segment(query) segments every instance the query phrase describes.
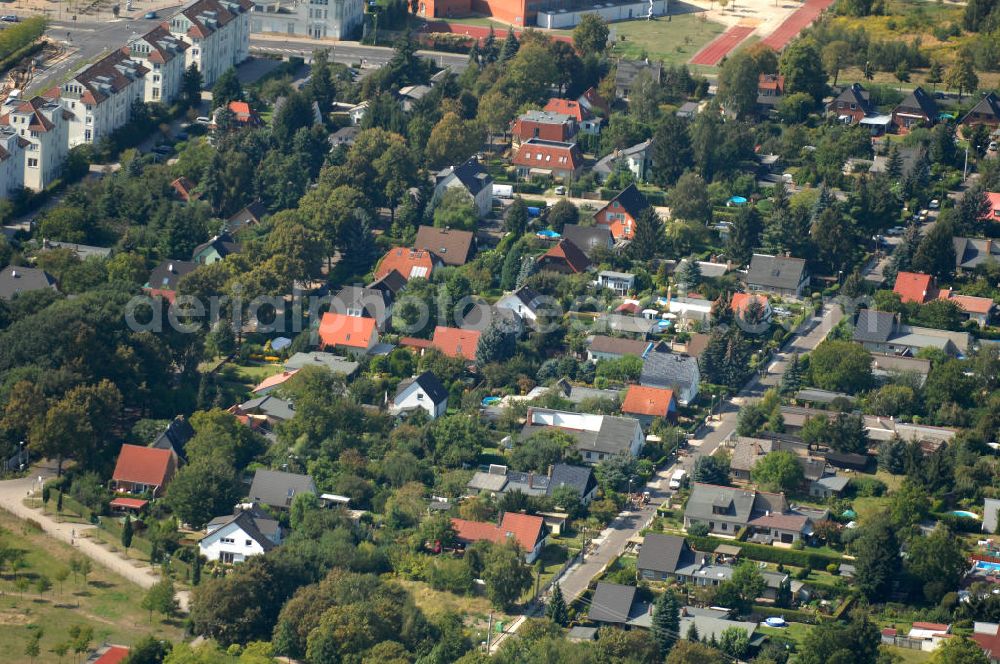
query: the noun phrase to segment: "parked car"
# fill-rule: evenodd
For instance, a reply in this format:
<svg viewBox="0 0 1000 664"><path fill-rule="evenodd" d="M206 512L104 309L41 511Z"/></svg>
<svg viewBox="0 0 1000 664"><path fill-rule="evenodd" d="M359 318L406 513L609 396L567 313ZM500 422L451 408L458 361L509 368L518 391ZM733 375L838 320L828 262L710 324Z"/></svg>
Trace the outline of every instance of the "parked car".
<svg viewBox="0 0 1000 664"><path fill-rule="evenodd" d="M11 23L17 23L21 19L16 15L4 15L0 17L0 21Z"/></svg>
<svg viewBox="0 0 1000 664"><path fill-rule="evenodd" d="M905 228L901 226L895 226L887 229L887 234L891 236L896 236L901 235L905 232Z"/></svg>
<svg viewBox="0 0 1000 664"><path fill-rule="evenodd" d="M207 125L211 124L211 120L207 117L203 116L200 116L195 119L196 123L200 124Z"/></svg>
<svg viewBox="0 0 1000 664"><path fill-rule="evenodd" d="M566 190L565 186L557 186L554 190L555 194L561 196L566 194Z"/></svg>
<svg viewBox="0 0 1000 664"><path fill-rule="evenodd" d="M940 205L940 201L938 199L934 199L929 202L928 207L928 208L932 210L936 210L939 209Z"/></svg>
<svg viewBox="0 0 1000 664"><path fill-rule="evenodd" d="M158 18L157 12L155 11L149 11L144 15L144 19L150 20Z"/></svg>

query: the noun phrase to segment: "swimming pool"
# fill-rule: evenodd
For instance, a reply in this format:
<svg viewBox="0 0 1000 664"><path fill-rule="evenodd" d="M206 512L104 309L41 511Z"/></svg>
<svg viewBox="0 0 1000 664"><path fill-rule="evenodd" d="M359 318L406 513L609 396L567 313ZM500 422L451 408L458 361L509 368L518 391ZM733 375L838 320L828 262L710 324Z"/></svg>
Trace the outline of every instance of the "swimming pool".
<svg viewBox="0 0 1000 664"><path fill-rule="evenodd" d="M1000 563L989 562L985 561L976 561L975 565L976 569L996 573L1000 573Z"/></svg>
<svg viewBox="0 0 1000 664"><path fill-rule="evenodd" d="M968 511L960 510L956 510L951 512L951 514L960 517L972 518L978 520L980 517L976 514Z"/></svg>

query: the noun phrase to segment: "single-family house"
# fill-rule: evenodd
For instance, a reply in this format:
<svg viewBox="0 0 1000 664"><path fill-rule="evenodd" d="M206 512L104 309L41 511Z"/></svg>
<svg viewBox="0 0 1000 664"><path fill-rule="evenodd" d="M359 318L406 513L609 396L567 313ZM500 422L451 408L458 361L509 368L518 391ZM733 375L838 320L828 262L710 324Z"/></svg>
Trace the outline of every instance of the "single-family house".
<svg viewBox="0 0 1000 664"><path fill-rule="evenodd" d="M635 418L572 412L533 407L528 410L525 424L521 433L522 442L544 430L560 430L570 435L574 440L574 447L580 454L585 463L593 465L619 454L637 456L645 443L645 439L640 422Z"/></svg>
<svg viewBox="0 0 1000 664"><path fill-rule="evenodd" d="M827 114L836 116L838 121L848 124L857 124L866 117L875 114L876 110L874 105L871 101L870 92L857 82L845 88L826 106Z"/></svg>
<svg viewBox="0 0 1000 664"><path fill-rule="evenodd" d="M1000 261L1000 242L996 242L991 238L980 239L976 238L954 237L953 241L956 258L956 270L959 274L974 270L990 260Z"/></svg>
<svg viewBox="0 0 1000 664"><path fill-rule="evenodd" d="M467 485L467 490L473 495L485 493L495 496L512 491L519 491L525 495L544 496L552 496L555 490L564 487L572 488L579 496L581 504L585 505L590 503L596 495L598 485L591 467L559 463L550 465L546 474L539 473L511 471L504 465L491 464L487 471L477 471Z"/></svg>
<svg viewBox="0 0 1000 664"><path fill-rule="evenodd" d="M610 231L610 226L602 224L587 226L576 224L568 224L563 227L562 237L574 244L589 257L592 257L593 252L597 249L611 250L614 244L613 238Z"/></svg>
<svg viewBox="0 0 1000 664"><path fill-rule="evenodd" d="M457 166L451 166L438 172L435 177L435 188L432 200L437 201L451 188L458 188L467 193L474 201L480 218L487 216L491 210L493 194L493 178L482 166L477 159L473 158ZM420 246L418 234L418 248L430 248Z"/></svg>
<svg viewBox="0 0 1000 664"><path fill-rule="evenodd" d="M57 290L55 279L42 269L20 266L8 266L0 270L0 299L11 300L20 294L33 291L48 289Z"/></svg>
<svg viewBox="0 0 1000 664"><path fill-rule="evenodd" d="M608 226L615 241L632 239L634 235L635 225L638 218L643 211L650 207L649 202L634 184L630 184L603 207L596 212L594 216L595 223Z"/></svg>
<svg viewBox="0 0 1000 664"><path fill-rule="evenodd" d="M911 128L936 124L939 114L938 106L934 100L923 88L918 86L907 95L892 111L892 122L899 133L908 133Z"/></svg>
<svg viewBox="0 0 1000 664"><path fill-rule="evenodd" d="M829 475L825 475L809 483L809 495L814 498L827 499L841 496L849 484L851 478L844 476L839 476L834 473Z"/></svg>
<svg viewBox="0 0 1000 664"><path fill-rule="evenodd" d="M594 335L589 342L587 352L587 361L594 362L604 359L618 359L627 355L642 357L654 344L650 341L601 335Z"/></svg>
<svg viewBox="0 0 1000 664"><path fill-rule="evenodd" d="M195 434L194 429L185 417L178 415L168 424L165 430L155 437L147 446L154 448L168 450L175 456L175 462L178 466L182 460L186 460L185 448L187 443Z"/></svg>
<svg viewBox="0 0 1000 664"><path fill-rule="evenodd" d="M322 316L319 327L319 345L321 350L334 350L359 355L367 354L379 342L379 334L375 319L330 312L326 312Z"/></svg>
<svg viewBox="0 0 1000 664"><path fill-rule="evenodd" d="M585 109L595 116L609 117L611 112L610 104L600 95L594 87L589 88L577 98L577 102Z"/></svg>
<svg viewBox="0 0 1000 664"><path fill-rule="evenodd" d="M744 327L745 331L757 333L766 331L773 313L769 300L766 296L754 293L733 293L730 299L730 307L734 316L748 324Z"/></svg>
<svg viewBox="0 0 1000 664"><path fill-rule="evenodd" d="M809 275L805 260L788 256L777 256L754 253L746 277L747 288L751 291L763 291L790 298L801 298L809 283Z"/></svg>
<svg viewBox="0 0 1000 664"><path fill-rule="evenodd" d="M660 332L661 328L658 321L640 316L611 313L603 313L595 321L593 330L645 340Z"/></svg>
<svg viewBox="0 0 1000 664"><path fill-rule="evenodd" d="M275 431L278 425L293 418L295 414L293 403L269 394L265 394L231 407L228 411L254 429L262 429L268 431Z"/></svg>
<svg viewBox="0 0 1000 664"><path fill-rule="evenodd" d="M711 558L708 554L700 553L691 548L683 537L656 533L649 533L644 538L639 550L636 566L637 575L641 579L649 581L666 581L677 577L678 570L692 566L699 567Z"/></svg>
<svg viewBox="0 0 1000 664"><path fill-rule="evenodd" d="M956 304L965 319L975 321L982 328L990 324L993 312L996 306L992 298L966 295L956 293L949 287L948 289L938 291L937 298Z"/></svg>
<svg viewBox="0 0 1000 664"><path fill-rule="evenodd" d="M195 247L192 253L192 262L199 264L211 264L219 261L232 254L239 253L240 249L240 245L227 233L214 236L206 242Z"/></svg>
<svg viewBox="0 0 1000 664"><path fill-rule="evenodd" d="M644 182L648 180L653 167L653 138L620 150L615 150L597 162L592 170L598 179L603 182L619 169L627 171L639 182Z"/></svg>
<svg viewBox="0 0 1000 664"><path fill-rule="evenodd" d="M308 475L263 469L258 469L255 473L248 494L250 502L256 503L278 509L289 509L298 494L309 493L319 496L314 480Z"/></svg>
<svg viewBox="0 0 1000 664"><path fill-rule="evenodd" d="M711 533L727 535L735 535L741 528L748 527L755 533L755 539L772 542L792 543L812 533L812 521L809 516L789 509L788 504L783 494L775 494L740 488L719 486L694 482L685 508L684 525L686 529L695 523L706 523Z"/></svg>
<svg viewBox="0 0 1000 664"><path fill-rule="evenodd" d="M257 112L253 110L248 102L242 101L230 101L225 108L231 113L234 123L233 128L262 126L263 122ZM212 126L217 126L219 121L221 107L215 109L212 115Z"/></svg>
<svg viewBox="0 0 1000 664"><path fill-rule="evenodd" d="M144 287L145 292L151 296L161 296L172 302L175 298L175 293L181 279L198 267L197 263L187 261L165 260L158 265L150 274L149 280Z"/></svg>
<svg viewBox="0 0 1000 664"><path fill-rule="evenodd" d="M596 285L601 288L606 288L615 292L618 296L623 297L635 289L635 274L606 270L599 272L597 276Z"/></svg>
<svg viewBox="0 0 1000 664"><path fill-rule="evenodd" d="M757 94L756 103L758 111L765 114L775 110L783 97L785 90L785 77L779 74L767 74L761 73L758 77Z"/></svg>
<svg viewBox="0 0 1000 664"><path fill-rule="evenodd" d="M523 286L516 290L506 294L495 303L494 308L506 310L514 313L529 326L536 326L539 315L545 314L548 305L556 304L555 300L548 296L543 296L529 287Z"/></svg>
<svg viewBox="0 0 1000 664"><path fill-rule="evenodd" d="M986 192L986 196L988 201L988 209L981 219L987 222L1000 222L1000 192Z"/></svg>
<svg viewBox="0 0 1000 664"><path fill-rule="evenodd" d="M154 498L160 497L177 470L177 461L172 451L164 449L124 444L120 450L111 481L110 490L121 493L142 494L148 493Z"/></svg>
<svg viewBox="0 0 1000 664"><path fill-rule="evenodd" d="M902 271L898 274L892 291L899 295L901 302L923 304L934 298L936 290L934 286L934 280L931 275Z"/></svg>
<svg viewBox="0 0 1000 664"><path fill-rule="evenodd" d="M227 232L234 233L242 229L258 225L267 214L267 209L261 202L257 201L243 208L229 217L226 221L225 227Z"/></svg>
<svg viewBox="0 0 1000 664"><path fill-rule="evenodd" d="M296 375L299 370L287 370L287 369L265 378L250 391L258 397L267 395Z"/></svg>
<svg viewBox="0 0 1000 664"><path fill-rule="evenodd" d="M635 597L637 589L635 585L625 585L603 581L599 581L591 599L590 606L587 616L589 620L597 623L622 627L626 626L639 615L644 614L644 609L636 611Z"/></svg>
<svg viewBox="0 0 1000 664"><path fill-rule="evenodd" d="M1000 624L993 622L985 622L975 621L973 625L973 632L971 637L983 651L991 664L1000 664Z"/></svg>
<svg viewBox="0 0 1000 664"><path fill-rule="evenodd" d="M537 271L550 271L562 274L578 274L586 271L591 264L585 253L569 240L562 239L536 260Z"/></svg>
<svg viewBox="0 0 1000 664"><path fill-rule="evenodd" d="M505 512L499 524L473 521L456 518L451 520L458 542L464 546L475 542L484 540L499 544L512 540L516 542L524 553L527 564L532 564L541 552L547 540L547 531L542 517L512 512Z"/></svg>
<svg viewBox="0 0 1000 664"><path fill-rule="evenodd" d="M540 139L545 141L568 142L577 134L578 127L574 118L567 114L545 111L531 110L521 115L513 122L511 130L512 146L515 150L523 143L531 139Z"/></svg>
<svg viewBox="0 0 1000 664"><path fill-rule="evenodd" d="M342 146L345 150L353 146L362 130L360 126L350 125L339 129L328 136L328 142L331 147L331 151Z"/></svg>
<svg viewBox="0 0 1000 664"><path fill-rule="evenodd" d="M432 420L444 415L447 410L449 393L437 377L431 372L427 371L410 379L401 381L392 402L390 411L396 414L409 412L415 409L423 409Z"/></svg>
<svg viewBox="0 0 1000 664"><path fill-rule="evenodd" d="M878 353L872 353L872 375L881 382L891 382L903 376L912 376L918 386L922 386L925 382L930 371L931 363L929 359L905 357L892 354Z"/></svg>
<svg viewBox="0 0 1000 664"><path fill-rule="evenodd" d="M430 279L434 269L441 263L433 254L426 250L421 250L414 248L394 247L387 252L380 261L374 274L375 281L385 279L392 271L396 271L406 280L417 278Z"/></svg>
<svg viewBox="0 0 1000 664"><path fill-rule="evenodd" d="M1000 97L994 92L989 92L980 99L960 121L961 126L972 127L979 125L984 125L993 129L1000 127Z"/></svg>
<svg viewBox="0 0 1000 664"><path fill-rule="evenodd" d="M179 201L187 203L200 198L200 193L196 190L198 185L186 176L180 176L172 181L170 185Z"/></svg>
<svg viewBox="0 0 1000 664"><path fill-rule="evenodd" d="M566 115L572 118L578 127L578 131L593 135L599 135L602 123L600 117L595 117L589 108L578 100L574 100L555 98L550 98L543 109L543 112Z"/></svg>
<svg viewBox="0 0 1000 664"><path fill-rule="evenodd" d="M881 642L888 645L893 645L911 650L918 650L924 652L934 652L946 640L951 639L951 624L935 623L917 621L913 623L908 633L904 635L894 628L886 628L881 631Z"/></svg>
<svg viewBox="0 0 1000 664"><path fill-rule="evenodd" d="M869 309L861 309L855 319L853 339L872 352L907 355L916 355L922 348L937 348L952 356L964 356L968 353L972 337L967 333L919 327L902 324L897 314Z"/></svg>
<svg viewBox="0 0 1000 664"><path fill-rule="evenodd" d="M634 417L640 421L644 428L648 428L656 418L668 419L676 416L677 408L677 402L672 389L634 385L630 385L621 408L623 414Z"/></svg>
<svg viewBox="0 0 1000 664"><path fill-rule="evenodd" d="M616 64L615 85L616 96L625 101L629 100L631 88L636 79L641 73L646 72L654 84L660 85L662 77L662 63L645 60L633 60L619 59Z"/></svg>
<svg viewBox="0 0 1000 664"><path fill-rule="evenodd" d="M710 322L711 314L715 302L697 296L691 297L677 296L675 297L670 297L667 305L669 313L673 314L680 322L685 325L691 321L706 322Z"/></svg>
<svg viewBox="0 0 1000 664"><path fill-rule="evenodd" d="M462 358L474 362L481 332L476 330L436 326L431 341L430 346L436 349L448 357Z"/></svg>
<svg viewBox="0 0 1000 664"><path fill-rule="evenodd" d="M360 364L345 357L336 354L313 351L314 352L297 352L284 362L285 371L296 371L308 366L324 368L332 373L343 375L345 379L351 377L357 370Z"/></svg>
<svg viewBox="0 0 1000 664"><path fill-rule="evenodd" d="M551 177L558 180L570 179L579 175L583 167L584 160L577 143L545 140L538 138L530 138L519 145L511 163L515 167L519 178L528 179L536 176Z"/></svg>
<svg viewBox="0 0 1000 664"><path fill-rule="evenodd" d="M240 563L250 557L268 552L281 542L281 529L279 523L252 503L238 506L233 514L213 519L206 525L206 534L199 542L199 552L209 560L229 564Z"/></svg>
<svg viewBox="0 0 1000 664"><path fill-rule="evenodd" d="M360 286L345 286L335 294L331 301L331 311L349 316L373 319L379 331L385 331L391 319L393 307L393 298L387 290Z"/></svg>
<svg viewBox="0 0 1000 664"><path fill-rule="evenodd" d="M458 266L465 265L475 252L475 234L469 231L433 227L422 225L418 229L414 243L414 247L419 250L428 251L435 256L437 260L447 266Z"/></svg>
<svg viewBox="0 0 1000 664"><path fill-rule="evenodd" d="M697 397L700 383L700 370L696 359L684 354L672 353L669 349L656 347L645 354L640 377L640 385L647 387L653 387L664 388L672 390L678 404L682 406L688 406Z"/></svg>
<svg viewBox="0 0 1000 664"><path fill-rule="evenodd" d="M426 85L419 84L401 87L398 92L398 98L404 111L409 112L413 110L415 103L424 98L427 94L431 92L431 87Z"/></svg>

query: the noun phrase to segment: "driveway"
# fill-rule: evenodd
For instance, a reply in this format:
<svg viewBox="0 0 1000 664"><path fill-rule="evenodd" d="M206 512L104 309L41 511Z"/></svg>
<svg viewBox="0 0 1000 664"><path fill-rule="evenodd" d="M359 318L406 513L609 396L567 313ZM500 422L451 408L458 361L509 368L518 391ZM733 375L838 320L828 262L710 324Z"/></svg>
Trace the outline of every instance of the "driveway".
<svg viewBox="0 0 1000 664"><path fill-rule="evenodd" d="M158 572L147 563L126 558L101 546L96 539L80 535L96 527L88 524L62 523L43 513L41 509L29 507L23 504L24 499L38 490L38 478L45 480L55 476L55 466L45 463L34 468L28 477L0 482L0 507L21 519L37 522L47 535L72 546L93 561L118 574L133 583L145 589L150 587L160 580ZM188 591L179 591L176 596L184 612L188 609L189 595Z"/></svg>

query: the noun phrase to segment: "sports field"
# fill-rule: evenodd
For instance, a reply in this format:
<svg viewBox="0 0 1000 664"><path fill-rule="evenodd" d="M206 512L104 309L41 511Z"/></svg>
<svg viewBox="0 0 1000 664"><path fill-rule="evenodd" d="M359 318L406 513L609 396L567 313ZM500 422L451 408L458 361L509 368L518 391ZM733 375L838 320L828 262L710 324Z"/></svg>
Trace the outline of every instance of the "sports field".
<svg viewBox="0 0 1000 664"><path fill-rule="evenodd" d="M652 21L640 20L613 23L609 26L614 37L613 55L633 59L641 59L647 57L653 60L661 60L666 64L685 64L707 44L724 32L726 26L706 19L702 13L686 13L667 17L660 17Z"/></svg>

